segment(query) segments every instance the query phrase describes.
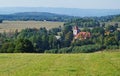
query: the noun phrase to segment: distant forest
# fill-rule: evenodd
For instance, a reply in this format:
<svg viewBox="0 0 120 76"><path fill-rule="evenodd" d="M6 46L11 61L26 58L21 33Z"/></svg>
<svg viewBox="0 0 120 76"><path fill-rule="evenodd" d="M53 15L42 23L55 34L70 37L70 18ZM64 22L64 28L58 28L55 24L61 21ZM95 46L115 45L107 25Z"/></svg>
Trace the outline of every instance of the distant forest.
<svg viewBox="0 0 120 76"><path fill-rule="evenodd" d="M44 12L23 12L21 13L17 13L5 15L0 15L0 20L5 20L18 21L16 20L25 21L31 20L38 21L56 21L67 22L72 20L72 21L80 18L85 19L89 18L95 20L99 21L100 22L116 21L120 21L120 15L111 15L107 16L95 17L81 17L73 16L61 15L52 13Z"/></svg>
<svg viewBox="0 0 120 76"><path fill-rule="evenodd" d="M0 20L5 20L18 21L16 20L21 21L26 21L30 20L39 21L56 21L65 22L70 20L73 19L74 19L78 17L64 15L60 15L51 13L43 12L25 12L21 13L17 13L6 15L0 15Z"/></svg>

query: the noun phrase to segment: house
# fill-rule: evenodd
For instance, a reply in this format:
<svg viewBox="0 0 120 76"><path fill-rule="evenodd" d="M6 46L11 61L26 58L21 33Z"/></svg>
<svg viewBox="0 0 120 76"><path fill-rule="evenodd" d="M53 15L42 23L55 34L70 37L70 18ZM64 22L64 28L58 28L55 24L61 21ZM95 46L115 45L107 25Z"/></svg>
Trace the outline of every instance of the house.
<svg viewBox="0 0 120 76"><path fill-rule="evenodd" d="M74 28L73 26L73 31L74 39L84 40L90 38L91 36L90 32L80 32L79 28L77 27L79 26L75 26Z"/></svg>
<svg viewBox="0 0 120 76"><path fill-rule="evenodd" d="M57 40L60 40L61 38L61 36L55 36Z"/></svg>

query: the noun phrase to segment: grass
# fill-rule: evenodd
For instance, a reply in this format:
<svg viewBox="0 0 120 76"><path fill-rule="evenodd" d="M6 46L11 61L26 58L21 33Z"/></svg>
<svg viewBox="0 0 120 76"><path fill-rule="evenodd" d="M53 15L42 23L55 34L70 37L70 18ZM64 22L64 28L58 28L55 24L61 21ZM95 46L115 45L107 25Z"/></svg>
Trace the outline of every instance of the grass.
<svg viewBox="0 0 120 76"><path fill-rule="evenodd" d="M101 52L97 53L81 54L0 54L0 76L120 76L120 52Z"/></svg>
<svg viewBox="0 0 120 76"><path fill-rule="evenodd" d="M8 32L13 31L14 32L17 28L20 32L22 29L29 28L35 28L46 27L48 29L55 28L56 27L63 26L64 22L56 22L42 21L2 21L4 22L0 24L0 32L5 32L3 31Z"/></svg>

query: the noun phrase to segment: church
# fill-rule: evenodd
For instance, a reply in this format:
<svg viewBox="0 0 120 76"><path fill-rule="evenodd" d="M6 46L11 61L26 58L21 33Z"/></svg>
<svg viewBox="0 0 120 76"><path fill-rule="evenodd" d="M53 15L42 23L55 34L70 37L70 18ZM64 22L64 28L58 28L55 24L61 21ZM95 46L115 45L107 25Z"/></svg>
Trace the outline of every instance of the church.
<svg viewBox="0 0 120 76"><path fill-rule="evenodd" d="M74 39L85 40L85 39L89 39L91 36L90 32L81 32L79 28L77 27L79 26L75 26L74 25L73 30Z"/></svg>

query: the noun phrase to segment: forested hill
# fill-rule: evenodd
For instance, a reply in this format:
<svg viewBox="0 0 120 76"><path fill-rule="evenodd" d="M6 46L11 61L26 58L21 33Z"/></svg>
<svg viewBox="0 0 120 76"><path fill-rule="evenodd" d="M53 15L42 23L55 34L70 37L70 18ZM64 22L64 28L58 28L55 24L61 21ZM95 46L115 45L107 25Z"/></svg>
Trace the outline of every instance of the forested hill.
<svg viewBox="0 0 120 76"><path fill-rule="evenodd" d="M113 19L112 21L119 22L120 22L120 15L116 15Z"/></svg>
<svg viewBox="0 0 120 76"><path fill-rule="evenodd" d="M118 22L120 21L120 14L116 15L112 15L97 17L86 17L72 16L59 14L46 12L17 12L19 13L7 14L2 15L2 13L0 16L0 20L15 20L13 21L17 20L26 21L30 20L39 21L54 21L69 22L70 21L71 23L71 19L72 20L76 21L76 19L82 19L84 21L85 19L85 21L89 19L90 19L101 22L115 21Z"/></svg>
<svg viewBox="0 0 120 76"><path fill-rule="evenodd" d="M30 20L34 20L39 21L37 20L41 21L45 21L43 20L50 21L68 21L68 20L76 18L76 17L64 15L54 14L55 13L41 12L19 12L21 13L17 13L5 15L0 15L0 19L3 20L21 20L25 21Z"/></svg>

